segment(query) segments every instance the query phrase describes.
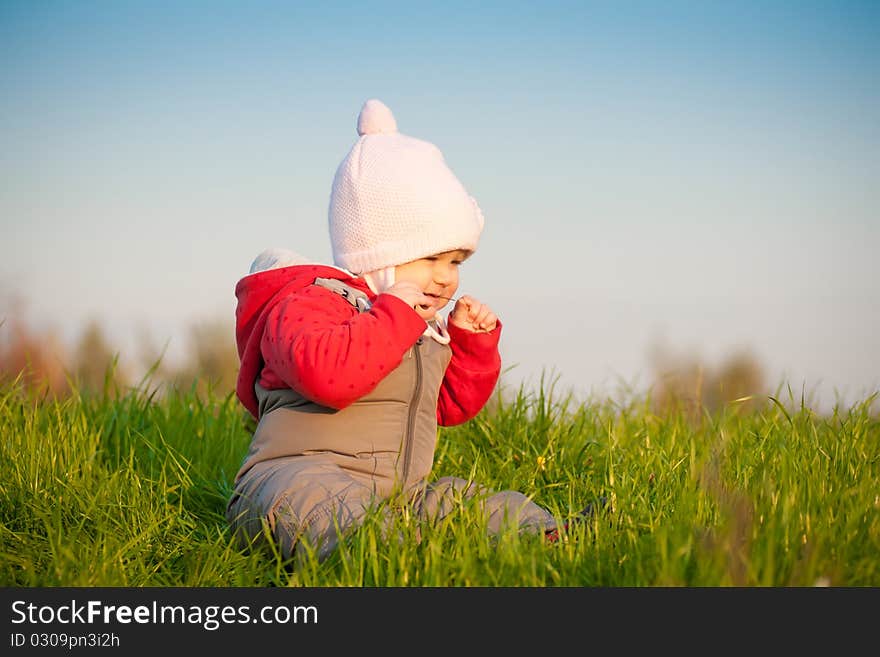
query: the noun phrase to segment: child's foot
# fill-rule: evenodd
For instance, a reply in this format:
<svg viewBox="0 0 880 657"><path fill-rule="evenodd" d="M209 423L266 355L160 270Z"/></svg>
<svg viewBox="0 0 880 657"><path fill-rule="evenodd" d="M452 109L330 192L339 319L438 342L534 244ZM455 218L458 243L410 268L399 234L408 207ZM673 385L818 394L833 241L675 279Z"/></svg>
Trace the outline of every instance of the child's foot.
<svg viewBox="0 0 880 657"><path fill-rule="evenodd" d="M589 503L570 520L563 523L562 528L566 533L573 525L588 522L597 510L601 512L607 507L607 499L601 496L596 503ZM545 538L548 542L553 543L558 542L560 538L560 533L559 526L553 529L545 532Z"/></svg>

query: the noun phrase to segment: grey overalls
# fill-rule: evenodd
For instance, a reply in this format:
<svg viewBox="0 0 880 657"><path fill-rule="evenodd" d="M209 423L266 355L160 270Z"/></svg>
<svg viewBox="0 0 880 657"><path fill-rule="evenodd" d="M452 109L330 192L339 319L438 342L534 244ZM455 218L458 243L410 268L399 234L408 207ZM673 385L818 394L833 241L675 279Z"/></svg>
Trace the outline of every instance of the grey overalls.
<svg viewBox="0 0 880 657"><path fill-rule="evenodd" d="M480 495L491 533L499 531L505 521L516 522L522 530L545 531L556 527L554 516L519 492L505 491L493 494L460 478L445 477L429 485L425 480L432 468L437 436L437 403L440 386L452 353L450 347L423 336L406 352L400 365L386 376L372 392L340 411L311 402L291 389L267 390L255 384L260 418L248 452L236 477L234 491L227 507L227 517L235 534L245 543L260 539L266 522L284 558L289 558L304 537L323 559L335 548L341 535L359 525L371 505L400 491L423 518L440 518L451 511L457 498ZM365 294L334 279L317 279L315 283L337 292L362 311L370 306Z"/></svg>

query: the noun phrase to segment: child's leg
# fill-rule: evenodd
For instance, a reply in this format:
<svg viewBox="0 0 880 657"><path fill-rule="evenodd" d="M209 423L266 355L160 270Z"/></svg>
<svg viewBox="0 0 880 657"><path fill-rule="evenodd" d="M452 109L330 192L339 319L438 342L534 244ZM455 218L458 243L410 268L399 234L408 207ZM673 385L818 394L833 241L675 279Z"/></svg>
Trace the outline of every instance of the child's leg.
<svg viewBox="0 0 880 657"><path fill-rule="evenodd" d="M370 505L375 500L373 488L357 480L328 458L316 455L276 459L258 464L239 483L227 510L227 517L235 532L252 541L259 538L266 521L284 558L290 558L304 538L314 548L319 559L325 558L337 545L342 535L360 524Z"/></svg>
<svg viewBox="0 0 880 657"><path fill-rule="evenodd" d="M508 522L516 525L521 531L544 532L554 529L558 523L550 512L536 504L522 493L515 491L504 491L492 493L484 487L457 477L444 477L426 486L420 501L420 510L424 517L433 520L441 519L453 510L455 506L465 500L477 498L488 519L488 529L491 534L498 534Z"/></svg>

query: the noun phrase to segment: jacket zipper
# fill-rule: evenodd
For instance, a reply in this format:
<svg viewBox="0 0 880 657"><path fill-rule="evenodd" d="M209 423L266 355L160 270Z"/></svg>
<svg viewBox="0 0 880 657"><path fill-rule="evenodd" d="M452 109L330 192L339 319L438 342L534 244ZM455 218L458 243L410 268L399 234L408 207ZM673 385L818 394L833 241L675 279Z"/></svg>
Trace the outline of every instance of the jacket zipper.
<svg viewBox="0 0 880 657"><path fill-rule="evenodd" d="M412 456L414 437L414 427L418 403L421 394L423 371L421 353L419 348L424 340L420 337L414 346L414 350L416 370L416 382L412 399L410 405L408 417L407 430L404 443L403 484L405 488L408 479Z"/></svg>

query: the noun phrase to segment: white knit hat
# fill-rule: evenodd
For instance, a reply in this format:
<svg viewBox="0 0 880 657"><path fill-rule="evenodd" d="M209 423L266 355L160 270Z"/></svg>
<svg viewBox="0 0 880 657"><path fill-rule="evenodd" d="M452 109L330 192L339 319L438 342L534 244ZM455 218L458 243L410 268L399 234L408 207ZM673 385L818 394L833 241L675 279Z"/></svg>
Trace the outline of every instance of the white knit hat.
<svg viewBox="0 0 880 657"><path fill-rule="evenodd" d="M333 183L329 207L329 229L334 261L336 265L357 274L375 271L439 253L460 249L475 252L484 223L480 208L445 163L442 153L434 144L401 134L390 109L378 100L372 99L365 102L359 114L357 128L359 138L337 169Z"/></svg>

